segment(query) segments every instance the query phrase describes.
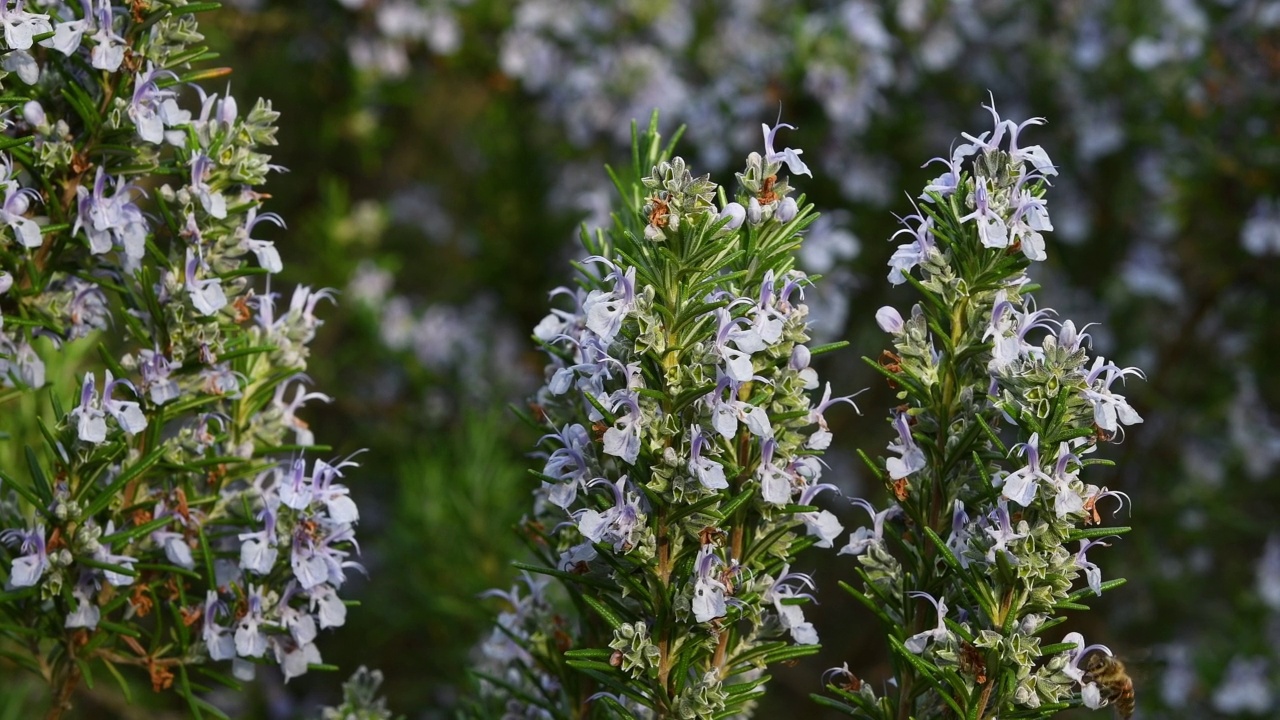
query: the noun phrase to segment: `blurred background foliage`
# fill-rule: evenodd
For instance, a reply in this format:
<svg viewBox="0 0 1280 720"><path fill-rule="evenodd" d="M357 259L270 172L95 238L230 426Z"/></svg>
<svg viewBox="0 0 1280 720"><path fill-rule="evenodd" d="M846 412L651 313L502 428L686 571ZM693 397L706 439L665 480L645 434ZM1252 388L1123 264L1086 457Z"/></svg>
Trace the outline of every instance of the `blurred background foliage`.
<svg viewBox="0 0 1280 720"><path fill-rule="evenodd" d="M498 607L478 594L511 583L522 546L515 530L536 481L525 472L536 437L505 408L536 387L541 369L528 332L548 310L547 292L566 281L577 225L605 221L611 189L602 164L627 165L628 122L660 107L667 132L688 123L681 154L725 184L776 116L799 127L786 144L803 148L816 177L800 184L827 219L813 230L802 262L826 277L809 301L824 339L847 338L853 347L824 357L820 371L842 393L870 387L858 400L865 415L831 418L837 442L827 457L847 497L883 498L854 460L856 448L876 456L893 436L884 419L893 395L857 357L879 355L884 342L872 315L884 303L906 310L913 296L884 282L896 218L939 168L920 168L962 132L989 126L980 104L992 98L1004 118L1048 117L1024 137L1044 147L1061 169L1049 194L1049 261L1036 269L1041 302L1090 329L1097 352L1149 374L1125 392L1147 420L1110 454L1120 464L1102 482L1133 497L1132 533L1104 553L1104 574L1130 583L1067 625L1130 660L1144 717L1274 717L1280 704L1280 482L1280 372L1280 113L1280 2L1255 0L802 0L681 2L676 0L238 0L206 19L203 29L223 54L238 98L267 97L282 114L276 161L291 171L272 179L268 207L290 223L273 237L286 261L283 281L343 290L314 346L312 376L334 403L308 411L315 432L342 453L368 447L349 483L362 511L360 535L368 573L346 627L322 640L324 656L344 673L314 673L287 686L265 678L243 695L218 699L236 717L295 717L338 700L340 681L361 664L382 669L389 706L408 717L444 717L466 686L467 660ZM822 655L782 671L758 717L819 717L808 699L823 669L845 662L860 678L880 684L889 674L883 642L835 582L851 575L850 560L814 550L800 564L820 580L822 605L810 611L825 644ZM5 672L0 717L26 717L32 694ZM83 718L127 713L102 686L80 703ZM850 531L867 521L845 501L828 502Z"/></svg>

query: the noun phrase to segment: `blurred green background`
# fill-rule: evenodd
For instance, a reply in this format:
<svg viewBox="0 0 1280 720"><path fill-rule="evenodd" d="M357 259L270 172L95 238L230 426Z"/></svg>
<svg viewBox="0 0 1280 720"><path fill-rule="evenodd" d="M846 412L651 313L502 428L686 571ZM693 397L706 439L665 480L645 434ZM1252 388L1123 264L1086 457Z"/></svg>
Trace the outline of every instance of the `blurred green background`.
<svg viewBox="0 0 1280 720"><path fill-rule="evenodd" d="M827 456L846 496L882 500L853 459L856 448L876 456L889 441L890 392L857 357L878 355L885 342L872 317L884 303L907 310L912 292L884 281L898 215L940 169L920 164L947 151L960 132L990 128L985 101L1013 120L1044 116L1020 141L1043 146L1061 170L1049 194L1048 262L1034 268L1041 304L1091 328L1095 351L1149 375L1125 391L1146 420L1108 455L1120 464L1091 479L1132 496L1134 532L1098 557L1106 577L1127 577L1130 583L1066 625L1131 660L1143 717L1275 717L1280 706L1280 483L1280 320L1280 85L1280 2L1253 0L882 0L731 2L539 0L240 0L206 17L202 29L232 69L231 90L243 105L262 95L282 113L275 161L291 171L271 179L267 206L290 224L273 236L286 263L280 287L303 284L341 289L339 307L325 309L309 372L334 403L307 409L318 439L342 454L368 447L349 483L362 511L359 535L369 579L355 579L348 624L319 641L324 658L344 671L310 674L288 686L266 677L240 695L216 698L234 717L299 718L339 699L338 683L360 664L382 669L389 706L410 718L444 717L467 686L464 668L498 607L477 594L510 584L522 548L513 530L529 503L532 434L506 409L536 388L542 371L528 332L548 310L547 291L567 281L577 225L607 219L610 187L602 165L626 166L628 123L660 107L666 130L689 124L680 154L725 185L777 116L799 127L785 142L803 149L815 176L797 183L827 218L812 230L801 264L826 278L809 299L822 340L848 339L852 348L823 357L819 370L841 393L871 388L857 399L865 415L832 415L836 444ZM824 641L823 654L779 671L758 717L821 717L807 699L825 668L844 663L869 683L888 678L886 651L868 618L834 583L852 575L849 559L814 550L798 564L824 588L812 617ZM166 717L166 702L145 690L132 710L104 685L81 695L79 717ZM0 719L29 717L44 703L36 688L6 670L0 680ZM851 532L867 518L834 497L827 502Z"/></svg>

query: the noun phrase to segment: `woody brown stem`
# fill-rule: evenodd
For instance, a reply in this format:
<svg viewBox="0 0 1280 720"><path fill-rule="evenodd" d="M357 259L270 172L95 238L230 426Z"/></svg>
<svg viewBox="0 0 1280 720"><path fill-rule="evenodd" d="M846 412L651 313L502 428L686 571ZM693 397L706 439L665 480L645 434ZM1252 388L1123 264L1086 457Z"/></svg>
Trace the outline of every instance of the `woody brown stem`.
<svg viewBox="0 0 1280 720"><path fill-rule="evenodd" d="M70 699L77 687L81 678L79 667L72 661L66 667L65 673L58 685L52 704L45 716L45 720L57 720L62 716L63 712L71 708Z"/></svg>
<svg viewBox="0 0 1280 720"><path fill-rule="evenodd" d="M978 702L977 711L975 716L980 720L984 717L985 710L995 683L995 678L993 675L987 682L984 687Z"/></svg>

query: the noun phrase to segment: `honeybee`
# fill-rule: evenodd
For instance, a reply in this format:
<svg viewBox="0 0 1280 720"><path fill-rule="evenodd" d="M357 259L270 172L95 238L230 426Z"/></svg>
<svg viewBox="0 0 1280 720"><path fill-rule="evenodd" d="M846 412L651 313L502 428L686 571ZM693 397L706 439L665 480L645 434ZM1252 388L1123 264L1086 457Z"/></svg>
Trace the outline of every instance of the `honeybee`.
<svg viewBox="0 0 1280 720"><path fill-rule="evenodd" d="M1123 663L1114 657L1101 652L1096 652L1085 662L1085 669L1090 679L1098 685L1104 700L1115 707L1116 714L1124 720L1128 720L1132 717L1135 707L1135 696L1133 683Z"/></svg>

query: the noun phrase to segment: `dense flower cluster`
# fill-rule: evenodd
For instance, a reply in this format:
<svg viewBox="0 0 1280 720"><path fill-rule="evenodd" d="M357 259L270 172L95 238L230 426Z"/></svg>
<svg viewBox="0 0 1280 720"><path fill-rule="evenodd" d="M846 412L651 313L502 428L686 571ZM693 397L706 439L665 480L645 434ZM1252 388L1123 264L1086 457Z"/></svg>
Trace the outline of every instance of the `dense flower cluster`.
<svg viewBox="0 0 1280 720"><path fill-rule="evenodd" d="M820 402L809 399L820 383L810 364L804 291L810 280L791 266L801 231L812 218L811 209L796 202L789 182L808 171L797 150L776 147L779 127L764 126L765 153L749 155L734 201L716 200L717 186L706 176L694 177L683 159L662 157L655 132L642 140L638 184L621 186L627 206L613 232L589 240L579 288L553 291L569 300L569 309L554 309L533 331L550 358L545 383L533 400L536 422L545 429L541 488L526 526L547 566L536 570L560 579L570 594L594 613L573 619L554 614L541 581L526 580L529 595L504 594L510 606L484 650L488 692L505 702L510 717L550 717L554 707L591 700L601 714L620 706L642 717L678 712L689 718L750 711L746 689L760 686L765 663L810 652L819 637L801 607L815 585L807 575L790 571L789 558L810 543L826 547L844 530L831 512L812 507L816 496L834 487L822 482L821 452L832 440L824 414L848 397L834 397L828 384ZM592 677L601 681L595 698L578 696Z"/></svg>
<svg viewBox="0 0 1280 720"><path fill-rule="evenodd" d="M257 659L272 656L290 679L321 659L314 643L318 630L343 625L346 607L336 594L351 567L357 511L339 477L353 462L308 462L299 454L316 443L300 413L307 402L329 398L304 389L308 347L320 322L314 309L330 293L298 287L287 308L277 308L275 293L254 289L253 276L278 273L283 265L272 241L258 238L265 223L284 226L274 213L262 213L259 186L274 167L263 149L275 143L277 113L262 99L243 113L234 96L208 92L194 82L226 72L191 69L208 56L193 13L210 6L175 3L120 8L103 1L0 9L4 16L5 120L1 159L5 231L0 234L0 383L5 401L47 387L53 414L12 418L4 441L25 449L27 477L5 467L0 475L0 571L5 585L0 618L63 646L46 677L60 690L54 709L60 713L84 664L98 660L145 667L156 689L169 687L177 674L188 697L187 667L232 658L236 677L251 678ZM83 347L104 332L100 367L89 364ZM163 642L138 642L152 633L163 634ZM72 388L59 379L73 374L80 379Z"/></svg>
<svg viewBox="0 0 1280 720"><path fill-rule="evenodd" d="M1113 586L1090 557L1128 528L1092 528L1102 521L1101 510L1122 507L1127 495L1085 482L1080 476L1099 442L1123 437L1123 428L1143 421L1119 391L1118 381L1143 374L1088 355L1088 335L1050 309L1037 307L1027 291L1029 263L1047 258L1042 233L1052 229L1044 193L1055 168L1042 147L1019 145L1021 132L1044 121L1036 117L1020 125L1000 118L992 107L994 130L965 138L943 162L945 172L926 186L921 205L900 233L911 240L899 246L889 263L891 284L911 283L924 296L906 319L893 307L882 308L875 317L894 345L878 366L903 401L889 417L896 433L887 458L872 466L894 498L883 512L860 500L875 522L854 532L841 552L858 556L863 589L852 591L885 622L899 666L897 697L881 704L868 683L856 692L834 686L849 714L870 717L1004 714L1066 707L1076 689L1087 706L1096 708L1116 698L1087 671L1086 657L1111 650L1086 644L1077 632L1056 646L1041 646L1041 635L1063 619L1060 613ZM919 598L933 606L921 613ZM846 667L834 675L853 677ZM1082 575L1085 587L1072 590Z"/></svg>
<svg viewBox="0 0 1280 720"><path fill-rule="evenodd" d="M919 160L916 142L944 146L955 120L976 111L975 96L992 88L1006 109L1050 114L1055 123L1036 134L1060 162L1052 179L1055 235L1062 243L1089 244L1046 263L1037 301L1107 323L1092 330L1092 349L1161 369L1161 382L1125 395L1160 394L1142 412L1159 433L1137 433L1122 451L1145 459L1122 465L1120 484L1170 528L1169 544L1132 546L1136 600L1117 606L1107 625L1114 634L1177 644L1155 655L1167 659L1170 692L1159 713L1208 714L1216 685L1231 681L1229 658L1265 652L1239 649L1268 618L1248 593L1221 593L1206 603L1168 588L1239 580L1233 559L1259 556L1270 485L1280 457L1275 385L1266 369L1272 327L1262 310L1275 304L1268 277L1275 255L1276 134L1271 131L1279 85L1272 50L1280 17L1275 0L1170 0L1148 3L1141 12L1107 0L1055 3L897 1L630 4L531 0L509 5L419 0L411 2L329 3L335 11L359 5L347 31L291 37L315 19L294 20L283 39L261 31L239 46L306 47L310 60L326 41L355 64L353 101L327 105L365 128L375 127L391 94L368 88L382 58L422 89L465 83L500 106L537 99L544 123L520 122L534 136L575 127L576 148L557 147L542 207L591 210L608 223L608 188L595 170L632 108L669 102L672 114L691 123L698 166L716 172L754 140L754 119L774 113L780 96L791 112L805 109L806 158L821 180L807 188L816 199L836 180L861 231L877 233L875 216L860 204L888 204ZM396 349L412 350L428 373L410 361L397 371L361 372L370 396L400 407L405 388L420 380L432 418L449 417L449 380L463 376L466 395L518 364L518 354L479 361L458 320L476 318L472 304L422 308L413 272L397 277L397 294L380 312ZM827 212L809 231L799 267L824 279L805 296L814 322L833 317L834 331L810 327L815 339L865 331L842 318L850 287L862 301L877 289L853 284L850 269L809 263L834 215ZM468 232L475 209L452 201L428 207L408 190L391 202L418 208L425 225L456 228L469 258L486 234ZM384 176L352 186L460 188L478 156L494 151L487 146L443 165L427 179ZM455 49L423 43L423 19L441 7L451 14L438 28L463 31ZM1242 534L1217 532L1214 520L1243 507L1258 515L1232 523ZM502 63L513 47L537 57L507 74ZM529 306L514 282L498 296L513 309ZM1234 619L1229 627L1202 630L1205 617ZM1191 671L1182 658L1197 657L1196 685L1180 682ZM423 56L466 49L466 62ZM1215 382L1204 382L1203 358L1215 358ZM431 120L412 135L446 136ZM359 44L392 48L386 54L354 51ZM454 291L431 282L428 299ZM486 180L484 197L509 192ZM544 282L535 272L523 278L526 289ZM257 0L235 0L237 7L270 6ZM447 375L432 372L442 363L456 364ZM1139 698L1160 707L1155 692Z"/></svg>

